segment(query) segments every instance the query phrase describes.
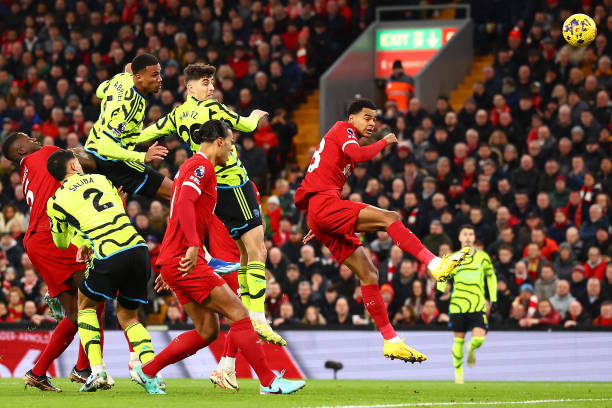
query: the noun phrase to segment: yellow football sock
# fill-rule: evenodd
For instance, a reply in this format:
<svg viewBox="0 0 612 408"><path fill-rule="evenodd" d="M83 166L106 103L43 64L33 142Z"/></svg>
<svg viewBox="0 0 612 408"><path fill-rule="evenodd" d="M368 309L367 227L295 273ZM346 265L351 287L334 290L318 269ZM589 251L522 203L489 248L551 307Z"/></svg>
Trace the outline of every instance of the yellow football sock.
<svg viewBox="0 0 612 408"><path fill-rule="evenodd" d="M266 288L265 263L255 261L247 263L247 280L250 297L250 311L257 313L264 313L265 309L265 294Z"/></svg>
<svg viewBox="0 0 612 408"><path fill-rule="evenodd" d="M92 367L101 365L103 363L102 358L102 352L100 342L100 328L95 308L78 310L78 333L85 352L87 354L90 364Z"/></svg>
<svg viewBox="0 0 612 408"><path fill-rule="evenodd" d="M140 361L144 364L153 359L155 355L151 340L150 335L141 323L137 322L132 324L125 329L125 332L134 350L137 354Z"/></svg>

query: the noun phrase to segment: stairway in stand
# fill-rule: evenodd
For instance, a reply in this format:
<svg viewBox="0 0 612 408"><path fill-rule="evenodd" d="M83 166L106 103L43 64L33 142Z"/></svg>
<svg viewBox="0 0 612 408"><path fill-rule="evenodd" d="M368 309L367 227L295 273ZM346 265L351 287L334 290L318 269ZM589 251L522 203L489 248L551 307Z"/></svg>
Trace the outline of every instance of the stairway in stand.
<svg viewBox="0 0 612 408"><path fill-rule="evenodd" d="M458 87L458 88L451 92L450 99L450 104L454 111L458 113L464 105L466 99L473 95L472 87L475 81L483 81L484 77L482 72L484 67L487 65L493 65L494 61L494 56L490 55L491 56L477 56L473 57L473 62L471 72L465 77L463 82Z"/></svg>
<svg viewBox="0 0 612 408"><path fill-rule="evenodd" d="M316 148L320 140L319 129L319 90L315 89L311 94L307 96L306 101L299 106L293 113L292 118L296 124L298 133L293 139L294 149L296 160L301 169L305 170L310 160L311 156L308 151L312 148Z"/></svg>

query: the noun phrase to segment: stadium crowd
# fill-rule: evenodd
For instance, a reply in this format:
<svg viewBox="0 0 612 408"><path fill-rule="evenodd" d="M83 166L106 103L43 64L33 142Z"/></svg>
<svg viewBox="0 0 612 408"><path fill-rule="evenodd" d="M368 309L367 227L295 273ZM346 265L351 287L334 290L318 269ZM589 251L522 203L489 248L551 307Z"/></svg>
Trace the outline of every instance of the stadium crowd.
<svg viewBox="0 0 612 408"><path fill-rule="evenodd" d="M465 223L475 225L479 248L490 253L498 279L498 301L489 316L493 327L578 326L612 326L612 242L610 226L612 186L611 133L612 48L612 11L597 2L582 2L583 11L594 15L600 33L592 46L576 50L564 44L559 22L579 9L551 0L542 3L530 2L526 14L498 13L488 9L475 15L475 37L481 53L496 53L495 64L484 68L485 82L475 82L473 92L459 112L452 111L447 96L440 96L433 111L424 110L417 98L410 98L406 111L387 100L378 117L378 136L394 130L401 143L385 150L369 163L358 164L343 191L343 197L400 212L405 222L433 253L442 254L458 249L457 228ZM124 65L141 49L158 55L164 72L162 91L148 102L147 124L157 120L183 99L182 67L199 59L217 66L217 98L241 114L256 108L270 111L270 120L263 119L255 133L239 135L241 159L262 193L275 193L264 200L268 255L267 311L273 327L328 324L344 326L373 324L365 311L358 282L347 267L338 265L319 243L301 244L307 228L304 215L293 206L293 195L305 170L292 163L292 139L297 130L290 113L323 71L373 18L373 1L250 1L108 1L2 2L0 73L0 143L15 129L34 135L44 143L73 148L82 144L99 113L96 84L123 70ZM42 298L46 290L20 244L28 221L28 207L16 166L3 157L0 162L0 267L1 271L0 322L49 320ZM451 285L441 294L425 267L404 254L384 232L362 235L363 242L379 271L382 295L393 323L398 326L447 327ZM135 198L127 202L128 216L148 242L154 263L167 222L167 204ZM171 325L185 323L185 314L175 300L151 291L150 302L141 318ZM154 166L171 178L190 151L174 136L164 140L170 154ZM107 328L116 326L111 303L107 309ZM401 62L395 79L412 81L401 73Z"/></svg>

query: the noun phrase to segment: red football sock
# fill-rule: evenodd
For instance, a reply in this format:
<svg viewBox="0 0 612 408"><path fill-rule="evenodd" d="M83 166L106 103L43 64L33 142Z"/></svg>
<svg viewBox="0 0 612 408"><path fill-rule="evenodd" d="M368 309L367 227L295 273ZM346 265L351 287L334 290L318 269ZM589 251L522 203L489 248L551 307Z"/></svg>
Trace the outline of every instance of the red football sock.
<svg viewBox="0 0 612 408"><path fill-rule="evenodd" d="M125 337L128 345L129 349L130 352L134 352L133 346L132 345L128 337L126 332L124 330L123 332Z"/></svg>
<svg viewBox="0 0 612 408"><path fill-rule="evenodd" d="M199 350L207 346L206 342L195 329L185 332L173 339L169 345L156 355L153 359L142 366L143 373L149 377L154 377L162 369L167 366L182 360L194 354Z"/></svg>
<svg viewBox="0 0 612 408"><path fill-rule="evenodd" d="M402 221L397 221L390 225L387 231L388 234L394 242L397 245L405 252L407 252L427 266L434 257L436 256L428 250L411 230L405 227Z"/></svg>
<svg viewBox="0 0 612 408"><path fill-rule="evenodd" d="M238 349L232 341L229 332L225 339L223 357L237 358L236 357L238 350Z"/></svg>
<svg viewBox="0 0 612 408"><path fill-rule="evenodd" d="M258 341L259 339L253 328L250 317L235 322L230 325L229 335L233 344L242 351L242 353L256 373L260 381L263 386L269 386L274 380L276 376L268 366L262 346Z"/></svg>
<svg viewBox="0 0 612 408"><path fill-rule="evenodd" d="M84 350L81 342L79 342L79 350L78 357L75 368L78 370L82 370L86 368L90 365L87 354L86 354Z"/></svg>
<svg viewBox="0 0 612 408"><path fill-rule="evenodd" d="M104 328L103 330L104 322L104 318L105 302L100 302L96 308L96 311L98 319L100 331L100 346L102 355L103 355L104 345Z"/></svg>
<svg viewBox="0 0 612 408"><path fill-rule="evenodd" d="M374 320L382 335L385 340L391 339L397 336L397 335L389 320L388 313L379 290L378 284L373 284L371 285L362 285L361 289L363 301L368 311Z"/></svg>
<svg viewBox="0 0 612 408"><path fill-rule="evenodd" d="M78 329L77 325L66 318L63 318L56 327L51 336L49 342L41 354L32 370L35 375L45 375L49 367L54 360L59 357L72 341Z"/></svg>

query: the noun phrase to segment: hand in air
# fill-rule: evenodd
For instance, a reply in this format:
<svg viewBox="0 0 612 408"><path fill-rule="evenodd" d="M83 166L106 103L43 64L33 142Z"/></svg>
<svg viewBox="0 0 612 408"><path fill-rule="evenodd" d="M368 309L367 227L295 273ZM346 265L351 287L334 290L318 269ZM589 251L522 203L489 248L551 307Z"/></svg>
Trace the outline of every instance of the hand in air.
<svg viewBox="0 0 612 408"><path fill-rule="evenodd" d="M398 142L397 137L392 133L390 133L383 137L387 142L388 145L397 144Z"/></svg>

